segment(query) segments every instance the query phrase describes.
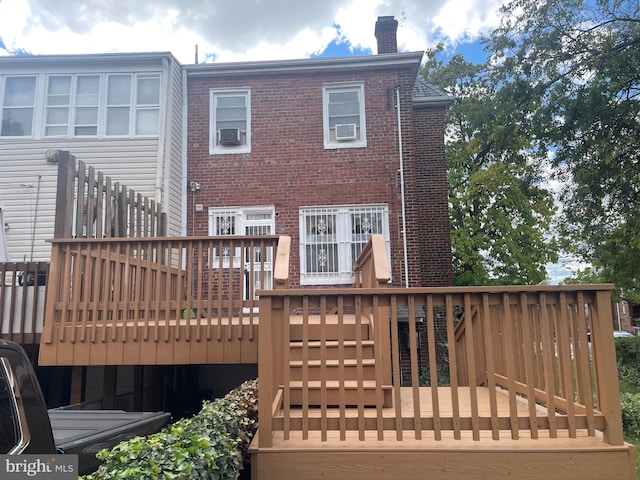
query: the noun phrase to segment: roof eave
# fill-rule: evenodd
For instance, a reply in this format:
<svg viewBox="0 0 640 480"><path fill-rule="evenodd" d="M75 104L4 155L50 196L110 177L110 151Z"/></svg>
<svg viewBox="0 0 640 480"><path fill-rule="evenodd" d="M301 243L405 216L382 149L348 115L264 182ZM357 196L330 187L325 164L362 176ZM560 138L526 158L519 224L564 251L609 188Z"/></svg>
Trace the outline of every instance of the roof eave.
<svg viewBox="0 0 640 480"><path fill-rule="evenodd" d="M409 52L404 53L352 57L322 58L286 60L201 64L184 66L188 76L206 76L215 75L229 76L253 74L312 73L318 71L335 71L353 70L365 68L396 68L409 67L416 76L423 56L423 52Z"/></svg>
<svg viewBox="0 0 640 480"><path fill-rule="evenodd" d="M414 106L421 107L419 106L430 107L439 107L450 108L455 101L455 97L443 97L439 96L437 97L426 97L414 98L413 101Z"/></svg>

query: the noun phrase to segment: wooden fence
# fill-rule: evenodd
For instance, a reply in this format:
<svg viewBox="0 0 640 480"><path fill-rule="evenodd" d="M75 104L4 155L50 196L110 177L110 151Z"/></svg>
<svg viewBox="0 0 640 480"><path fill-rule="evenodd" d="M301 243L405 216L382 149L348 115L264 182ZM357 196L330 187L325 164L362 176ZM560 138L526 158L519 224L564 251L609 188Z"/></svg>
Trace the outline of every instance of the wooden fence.
<svg viewBox="0 0 640 480"><path fill-rule="evenodd" d="M257 350L258 301L255 293L258 288L274 288L287 285L290 240L286 237L268 236L220 236L216 237L182 237L107 239L54 239L45 322L41 346L41 361L45 364L118 364L225 363L225 358L215 358L215 345L207 358L207 343L251 342L254 364ZM204 347L204 357L190 354L190 349ZM104 355L108 346L119 353ZM92 358L89 350L102 352Z"/></svg>
<svg viewBox="0 0 640 480"><path fill-rule="evenodd" d="M44 313L46 290L46 281L49 270L49 262L6 262L0 264L0 338L17 342L23 344L39 344Z"/></svg>
<svg viewBox="0 0 640 480"><path fill-rule="evenodd" d="M153 199L149 199L104 175L66 151L57 151L58 171L54 238L105 238L118 237L133 238L161 237L166 235L166 213L162 212L161 205Z"/></svg>

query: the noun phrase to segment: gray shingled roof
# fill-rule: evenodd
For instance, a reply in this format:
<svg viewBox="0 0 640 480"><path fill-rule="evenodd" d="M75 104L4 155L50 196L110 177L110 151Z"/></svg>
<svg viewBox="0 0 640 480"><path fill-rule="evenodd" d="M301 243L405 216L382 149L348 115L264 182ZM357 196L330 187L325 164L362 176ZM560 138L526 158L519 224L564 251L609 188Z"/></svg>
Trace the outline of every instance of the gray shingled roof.
<svg viewBox="0 0 640 480"><path fill-rule="evenodd" d="M449 106L454 102L455 98L425 81L425 80L418 76L414 84L413 91L413 99L414 103L425 104L440 104Z"/></svg>

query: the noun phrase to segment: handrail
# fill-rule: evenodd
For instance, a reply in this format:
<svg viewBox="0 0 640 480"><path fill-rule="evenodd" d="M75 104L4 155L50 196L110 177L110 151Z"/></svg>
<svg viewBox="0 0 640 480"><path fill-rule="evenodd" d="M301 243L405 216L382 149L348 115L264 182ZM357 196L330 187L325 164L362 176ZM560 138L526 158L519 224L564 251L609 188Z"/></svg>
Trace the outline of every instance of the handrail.
<svg viewBox="0 0 640 480"><path fill-rule="evenodd" d="M192 330L184 325L200 325L200 319L217 319L217 325L207 321L205 332L196 329L197 341L201 335L220 337L222 324L244 318L250 326L257 325L258 289L272 289L277 284L286 285L289 241L287 237L269 236L199 236L194 237L105 238L101 239L53 239L51 265L43 339L43 343L51 343L56 335L59 342L96 341L96 334L103 342L106 338L138 341L140 335L147 340L189 338ZM283 251L278 252L279 241L283 241ZM242 329L237 329L237 335L242 335Z"/></svg>
<svg viewBox="0 0 640 480"><path fill-rule="evenodd" d="M353 267L355 275L355 286L373 288L383 286L389 282L391 277L386 251L386 247L383 235L378 234L374 234L365 246Z"/></svg>

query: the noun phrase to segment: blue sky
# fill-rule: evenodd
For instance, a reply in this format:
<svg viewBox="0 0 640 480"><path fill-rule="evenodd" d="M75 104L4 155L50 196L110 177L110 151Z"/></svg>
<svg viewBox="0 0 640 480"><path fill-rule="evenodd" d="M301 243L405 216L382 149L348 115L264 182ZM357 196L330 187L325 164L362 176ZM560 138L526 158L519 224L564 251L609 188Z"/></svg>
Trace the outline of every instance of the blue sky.
<svg viewBox="0 0 640 480"><path fill-rule="evenodd" d="M451 47L472 45L478 36L490 32L497 24L497 10L503 0L445 0L438 2L407 0L328 0L308 2L297 0L236 0L230 3L219 0L155 0L151 2L133 2L125 0L55 0L0 0L0 55L20 53L47 54L98 53L127 51L170 51L183 63L193 63L197 44L200 59L211 58L220 62L299 58L323 55L376 54L374 27L378 15L392 15L399 21L398 45L400 51L420 51L444 42Z"/></svg>

